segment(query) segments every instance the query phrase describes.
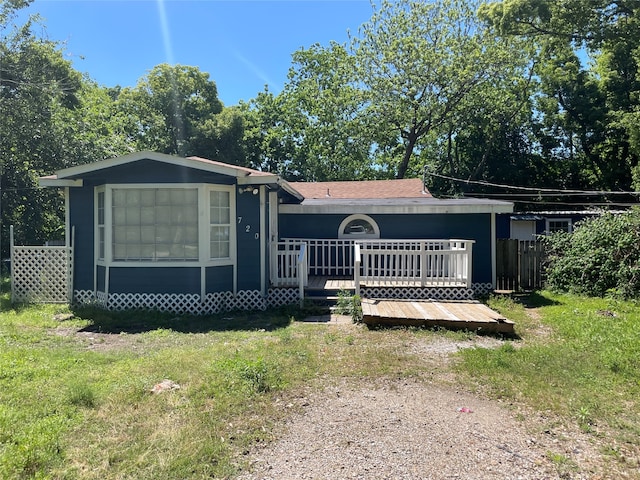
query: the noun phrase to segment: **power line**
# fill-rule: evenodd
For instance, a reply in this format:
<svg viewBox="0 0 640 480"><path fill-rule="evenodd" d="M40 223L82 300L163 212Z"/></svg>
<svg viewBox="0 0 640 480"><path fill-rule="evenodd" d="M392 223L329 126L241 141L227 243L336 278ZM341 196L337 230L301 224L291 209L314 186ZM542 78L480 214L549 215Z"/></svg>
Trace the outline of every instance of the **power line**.
<svg viewBox="0 0 640 480"><path fill-rule="evenodd" d="M627 195L640 195L640 192L635 191L631 192L619 191L591 191L583 190L561 189L542 188L517 186L512 185L500 184L483 181L478 181L462 179L431 172L425 169L424 174L444 179L461 183L472 184L515 190L528 191L538 193L545 193L557 195ZM501 195L519 195L517 194L493 194L494 196Z"/></svg>

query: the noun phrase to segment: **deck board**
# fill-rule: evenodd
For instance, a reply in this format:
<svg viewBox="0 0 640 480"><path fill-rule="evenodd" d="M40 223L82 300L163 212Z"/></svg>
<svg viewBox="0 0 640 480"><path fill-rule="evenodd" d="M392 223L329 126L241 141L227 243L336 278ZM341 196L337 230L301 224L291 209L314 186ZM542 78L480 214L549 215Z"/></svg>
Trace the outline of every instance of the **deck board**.
<svg viewBox="0 0 640 480"><path fill-rule="evenodd" d="M363 321L369 325L404 325L427 326L440 326L448 328L467 329L510 334L514 334L514 323L510 321L480 302L471 300L467 301L431 301L372 299L362 299Z"/></svg>

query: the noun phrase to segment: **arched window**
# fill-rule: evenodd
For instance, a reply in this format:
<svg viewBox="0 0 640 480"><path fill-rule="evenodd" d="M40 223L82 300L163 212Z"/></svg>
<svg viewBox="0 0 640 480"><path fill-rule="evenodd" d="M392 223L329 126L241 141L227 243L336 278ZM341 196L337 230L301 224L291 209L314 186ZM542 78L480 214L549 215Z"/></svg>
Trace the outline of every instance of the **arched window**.
<svg viewBox="0 0 640 480"><path fill-rule="evenodd" d="M343 239L348 239L371 238L376 239L380 238L380 232L377 224L370 216L359 214L354 214L344 219L339 226L338 234L338 238Z"/></svg>

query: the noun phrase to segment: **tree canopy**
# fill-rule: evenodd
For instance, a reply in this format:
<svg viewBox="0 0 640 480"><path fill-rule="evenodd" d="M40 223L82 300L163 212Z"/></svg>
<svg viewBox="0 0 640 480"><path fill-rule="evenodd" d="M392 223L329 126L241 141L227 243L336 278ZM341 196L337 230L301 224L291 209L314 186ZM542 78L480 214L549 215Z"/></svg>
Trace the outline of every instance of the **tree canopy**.
<svg viewBox="0 0 640 480"><path fill-rule="evenodd" d="M426 176L431 190L439 195L506 195L513 192L494 185L558 188L553 198L537 193L521 201L561 206L570 203L562 194L562 189L620 191L640 190L640 0L507 0L486 2L458 0L381 0L372 2L372 17L345 43L316 44L294 51L286 82L281 92L259 91L251 101L225 107L219 99L216 82L196 66L159 64L132 87L105 88L75 70L65 57L63 45L34 34L35 17L16 26L16 12L32 3L28 0L6 0L0 4L0 189L2 249L6 253L7 226L15 223L18 241L33 243L61 235L63 206L59 192L36 189L37 178L54 170L145 149L181 156L194 155L275 172L287 179L312 181ZM582 202L616 203L612 195L580 198Z"/></svg>

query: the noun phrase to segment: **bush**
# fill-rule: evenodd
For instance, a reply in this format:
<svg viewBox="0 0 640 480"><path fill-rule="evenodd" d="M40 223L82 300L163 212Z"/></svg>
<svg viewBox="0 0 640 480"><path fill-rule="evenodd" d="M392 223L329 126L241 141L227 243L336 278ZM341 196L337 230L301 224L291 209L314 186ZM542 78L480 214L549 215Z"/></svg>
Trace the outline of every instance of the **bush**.
<svg viewBox="0 0 640 480"><path fill-rule="evenodd" d="M624 298L634 298L640 294L640 210L634 209L622 214L606 213L577 223L573 233L558 232L546 237L545 242L549 256L546 271L548 288L552 290L594 296L612 295Z"/></svg>

